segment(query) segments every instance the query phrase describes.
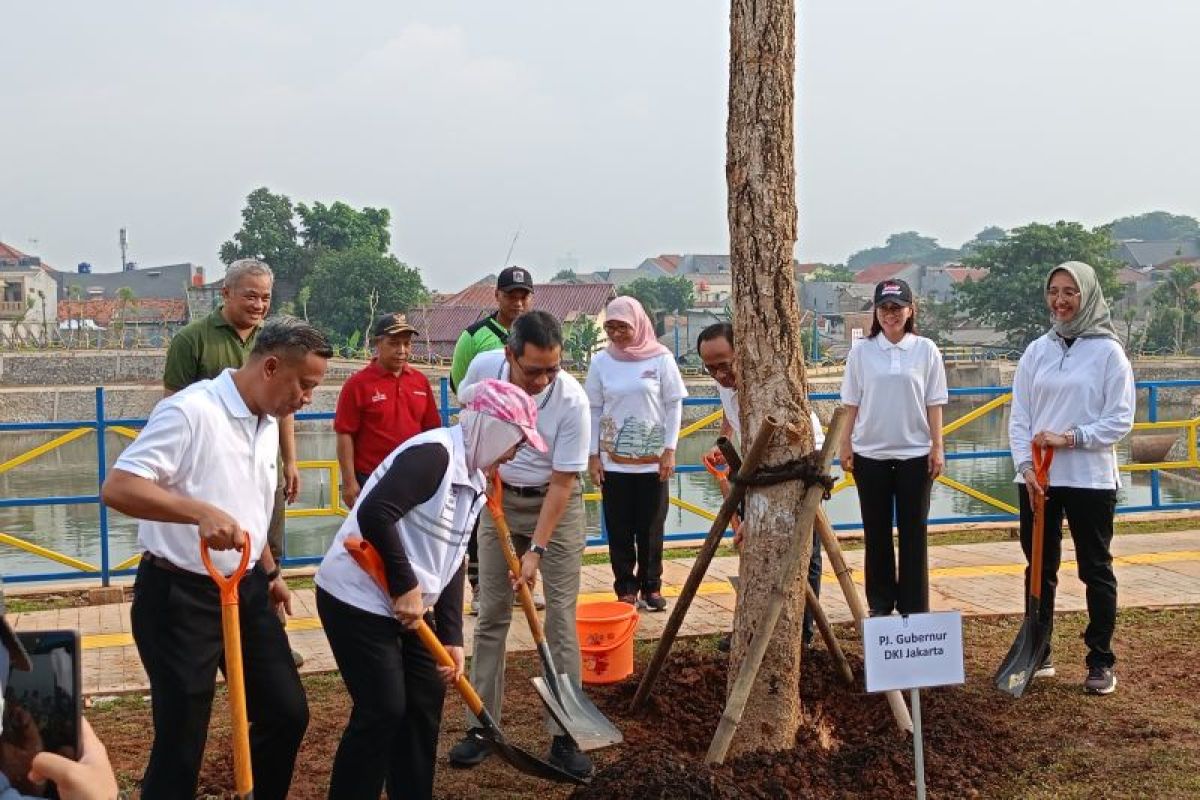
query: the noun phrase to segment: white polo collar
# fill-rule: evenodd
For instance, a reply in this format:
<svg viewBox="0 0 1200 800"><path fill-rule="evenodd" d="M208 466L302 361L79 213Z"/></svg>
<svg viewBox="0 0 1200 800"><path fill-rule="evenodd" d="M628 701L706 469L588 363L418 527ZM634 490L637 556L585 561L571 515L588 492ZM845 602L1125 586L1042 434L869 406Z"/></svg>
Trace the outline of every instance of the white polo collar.
<svg viewBox="0 0 1200 800"><path fill-rule="evenodd" d="M907 351L912 349L916 341L916 337L910 333L906 333L900 342L894 344L889 341L886 336L881 332L875 338L881 351L887 352L890 349L898 349Z"/></svg>
<svg viewBox="0 0 1200 800"><path fill-rule="evenodd" d="M234 369L226 368L214 381L214 385L217 395L221 400L227 412L231 417L245 419L258 417L249 408L233 380Z"/></svg>

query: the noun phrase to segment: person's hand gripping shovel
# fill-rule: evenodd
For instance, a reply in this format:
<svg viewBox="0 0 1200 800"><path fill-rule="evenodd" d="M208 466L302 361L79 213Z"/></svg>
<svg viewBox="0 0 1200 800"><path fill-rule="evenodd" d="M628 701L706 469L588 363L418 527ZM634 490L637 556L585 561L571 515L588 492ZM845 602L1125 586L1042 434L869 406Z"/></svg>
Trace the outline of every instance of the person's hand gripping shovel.
<svg viewBox="0 0 1200 800"><path fill-rule="evenodd" d="M1014 642L994 678L995 685L1001 691L1018 698L1023 694L1034 674L1042 665L1049 651L1049 630L1041 618L1041 603L1045 518L1045 492L1048 487L1048 474L1054 451L1033 443L1033 458L1035 480L1042 491L1029 493L1033 514L1032 541L1029 584L1025 618Z"/></svg>
<svg viewBox="0 0 1200 800"><path fill-rule="evenodd" d="M235 791L238 800L253 800L253 781L241 642L238 587L248 565L250 553L250 539L247 535L241 549L240 564L229 577L224 577L211 561L208 544L202 539L200 544L202 560L209 574L218 587L220 594L226 685L231 718L231 738L233 753Z"/></svg>
<svg viewBox="0 0 1200 800"><path fill-rule="evenodd" d="M531 679L540 698L552 717L581 750L588 751L623 742L623 735L575 685L567 674L558 672L554 664L534 602L530 587L522 581L518 581L518 596L540 657L542 676ZM497 473L493 492L489 495L487 505L495 526L499 543L510 571L515 578L521 575L521 567L511 541L511 536L502 507L502 491Z"/></svg>
<svg viewBox="0 0 1200 800"><path fill-rule="evenodd" d="M465 675L456 681L456 689L480 723L480 727L472 728L468 733L504 761L525 774L557 782L581 785L588 782L559 768L508 742ZM344 547L355 561L374 581L390 602L382 558L370 543L357 536L349 536L344 541ZM455 668L453 657L447 652L425 620L419 620L415 629L422 642L440 665Z"/></svg>

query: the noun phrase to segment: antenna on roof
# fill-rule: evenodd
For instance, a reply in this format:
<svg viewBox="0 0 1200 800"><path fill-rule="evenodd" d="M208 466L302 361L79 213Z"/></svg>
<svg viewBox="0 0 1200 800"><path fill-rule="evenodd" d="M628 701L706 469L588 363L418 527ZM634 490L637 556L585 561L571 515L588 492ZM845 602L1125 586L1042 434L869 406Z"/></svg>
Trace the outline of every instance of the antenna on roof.
<svg viewBox="0 0 1200 800"><path fill-rule="evenodd" d="M516 243L521 232L521 227L519 223L503 263L499 266L502 270L508 266Z"/></svg>

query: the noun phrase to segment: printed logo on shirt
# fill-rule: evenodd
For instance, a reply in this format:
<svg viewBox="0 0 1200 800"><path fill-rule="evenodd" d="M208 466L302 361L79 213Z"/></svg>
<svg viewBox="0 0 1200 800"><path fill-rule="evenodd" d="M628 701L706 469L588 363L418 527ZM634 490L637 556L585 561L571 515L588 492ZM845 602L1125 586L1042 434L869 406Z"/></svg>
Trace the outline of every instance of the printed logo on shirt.
<svg viewBox="0 0 1200 800"><path fill-rule="evenodd" d="M414 396L423 397L427 396L427 393L423 391L415 390L411 392Z"/></svg>
<svg viewBox="0 0 1200 800"><path fill-rule="evenodd" d="M381 391L376 390L371 399L371 402L374 403L382 402L387 400L386 394Z"/></svg>
<svg viewBox="0 0 1200 800"><path fill-rule="evenodd" d="M642 372L640 378L643 379L658 379L658 374L656 369L647 369Z"/></svg>

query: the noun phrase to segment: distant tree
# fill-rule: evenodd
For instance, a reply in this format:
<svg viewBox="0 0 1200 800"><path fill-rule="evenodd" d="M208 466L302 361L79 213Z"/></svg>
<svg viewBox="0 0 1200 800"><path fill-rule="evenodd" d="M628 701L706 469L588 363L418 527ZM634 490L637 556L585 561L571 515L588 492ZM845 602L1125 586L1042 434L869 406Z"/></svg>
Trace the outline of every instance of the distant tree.
<svg viewBox="0 0 1200 800"><path fill-rule="evenodd" d="M242 213L243 226L234 234L232 239L222 244L219 253L220 260L227 265L240 258L258 258L267 262L275 273L278 284L274 293L277 304L292 299L311 260L298 241L298 232L294 222L294 206L287 196L273 193L265 187L261 187L248 194Z"/></svg>
<svg viewBox="0 0 1200 800"><path fill-rule="evenodd" d="M578 367L585 368L590 364L590 360L600 339L601 329L592 317L584 316L577 321L571 324L566 339L566 350L571 361Z"/></svg>
<svg viewBox="0 0 1200 800"><path fill-rule="evenodd" d="M655 279L658 287L658 296L663 312L676 314L685 313L695 302L695 294L694 285L688 278L681 276L669 276Z"/></svg>
<svg viewBox="0 0 1200 800"><path fill-rule="evenodd" d="M661 308L662 301L659 296L659 287L656 279L646 278L637 278L618 290L620 295L635 297L652 318Z"/></svg>
<svg viewBox="0 0 1200 800"><path fill-rule="evenodd" d="M967 281L957 287L956 296L959 308L969 316L1006 334L1010 344L1022 348L1048 328L1049 320L1044 297L1044 281L1050 269L1060 263L1072 260L1084 261L1095 269L1109 304L1120 298L1121 290L1115 276L1121 264L1111 257L1112 242L1105 228L1089 231L1079 223L1060 221L1051 225L1036 222L1013 230L1002 240L985 244L962 261L966 266L987 268L990 272L978 281Z"/></svg>
<svg viewBox="0 0 1200 800"><path fill-rule="evenodd" d="M1134 239L1149 241L1195 238L1200 237L1200 222L1191 216L1170 214L1164 211L1155 211L1147 213L1120 218L1107 225L1113 240Z"/></svg>
<svg viewBox="0 0 1200 800"><path fill-rule="evenodd" d="M379 253L386 253L390 246L390 213L388 209L364 207L360 211L340 201L336 201L329 206L316 201L310 206L302 203L296 204L296 212L300 219L300 238L305 248L314 253L324 250L347 250L359 248L369 249Z"/></svg>
<svg viewBox="0 0 1200 800"><path fill-rule="evenodd" d="M418 271L397 260L394 256L381 254L371 247L361 247L346 251L326 251L318 256L302 287L308 289L313 300L308 310L309 320L342 342L347 342L354 331L362 331L365 319L372 314L371 303L373 298L380 312L405 312L428 301L428 292Z"/></svg>
<svg viewBox="0 0 1200 800"><path fill-rule="evenodd" d="M937 265L957 258L959 254L957 250L941 247L934 238L921 235L913 230L890 235L884 246L866 249L854 253L847 261L847 265L851 270L858 271L875 264L884 263L904 262L928 265Z"/></svg>
<svg viewBox="0 0 1200 800"><path fill-rule="evenodd" d="M559 270L551 279L551 282L574 282L578 277L575 271L568 268Z"/></svg>
<svg viewBox="0 0 1200 800"><path fill-rule="evenodd" d="M855 273L844 265L840 264L821 264L809 275L809 280L816 282L852 282L854 278Z"/></svg>
<svg viewBox="0 0 1200 800"><path fill-rule="evenodd" d="M961 255L965 256L977 251L983 245L1002 241L1006 235L1006 231L1002 228L994 225L986 227L978 233L970 240L963 245L961 249Z"/></svg>
<svg viewBox="0 0 1200 800"><path fill-rule="evenodd" d="M951 302L941 302L930 299L920 299L918 302L917 329L920 335L932 339L940 348L954 344L952 336L955 317L955 305Z"/></svg>
<svg viewBox="0 0 1200 800"><path fill-rule="evenodd" d="M1182 354L1191 348L1200 345L1200 294L1196 288L1200 280L1200 271L1194 265L1175 265L1155 291L1151 299L1152 306L1145 336L1145 348L1157 351L1168 351L1175 354Z"/></svg>
<svg viewBox="0 0 1200 800"><path fill-rule="evenodd" d="M136 295L132 287L124 286L117 289L118 305L112 324L116 340L115 345L123 348L125 341L126 315L130 305L136 305Z"/></svg>

